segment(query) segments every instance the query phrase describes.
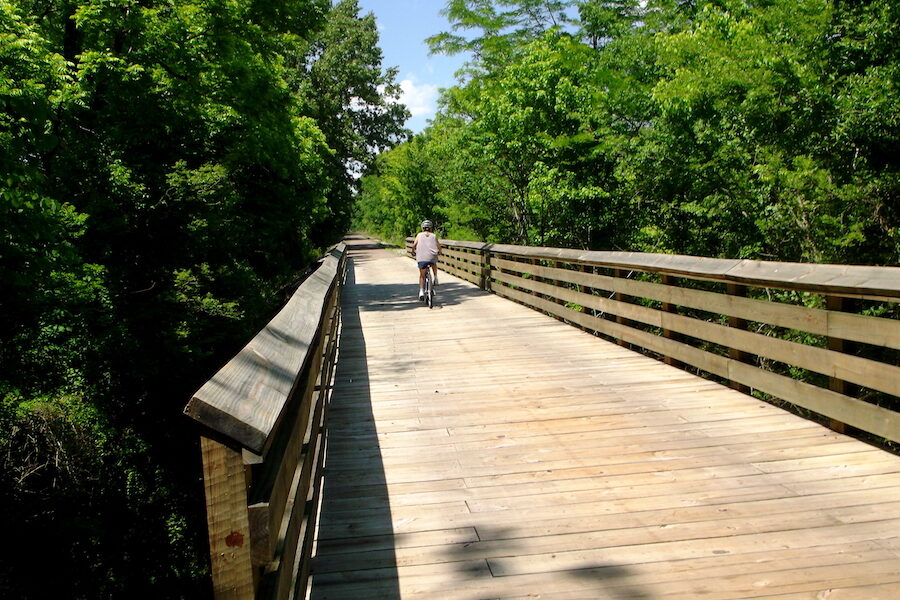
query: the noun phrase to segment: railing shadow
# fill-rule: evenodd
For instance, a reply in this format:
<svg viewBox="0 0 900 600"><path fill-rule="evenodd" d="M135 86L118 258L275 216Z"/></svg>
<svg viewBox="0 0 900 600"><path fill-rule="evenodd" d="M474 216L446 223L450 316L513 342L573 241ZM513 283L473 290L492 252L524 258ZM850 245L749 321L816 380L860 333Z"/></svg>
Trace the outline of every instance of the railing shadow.
<svg viewBox="0 0 900 600"><path fill-rule="evenodd" d="M342 300L342 319L340 339L340 352L335 373L333 393L327 419L328 441L316 546L311 571L310 600L329 598L335 588L360 587L366 591L361 597L395 600L400 598L394 543L393 527L384 468L372 409L365 341L359 315L361 308L360 295L356 284L353 257L347 264L347 279ZM353 579L349 581L347 573L353 571Z"/></svg>
<svg viewBox="0 0 900 600"><path fill-rule="evenodd" d="M369 299L363 302L360 306L368 311L404 311L421 309L427 310L426 306L417 297L418 287L414 279L409 283L377 284L364 284L360 286L367 289L366 295ZM436 289L434 309L438 309L448 306L457 305L469 299L489 295L475 286L453 281L443 281Z"/></svg>
<svg viewBox="0 0 900 600"><path fill-rule="evenodd" d="M577 587L587 593L592 589L596 597L608 600L650 600L653 596L643 585L635 581L636 571L627 565L610 562L586 562L576 568L560 571L557 576L559 581L565 579L586 581L587 590L580 583ZM502 582L503 575L495 575L494 557L485 558L479 542L456 544L448 554L448 558L456 565L459 579L475 581L479 578L494 578ZM522 556L529 554L523 539L519 539L516 527L506 527L481 525L477 527L478 536L494 546L494 555L500 558ZM535 584L534 591L529 597L541 598L544 593L551 595L562 590L541 589L539 584ZM478 564L485 559L488 564L488 569L478 568ZM488 594L482 594L474 597L496 597L495 590ZM522 598L514 592L509 595ZM579 598L588 598L579 594Z"/></svg>

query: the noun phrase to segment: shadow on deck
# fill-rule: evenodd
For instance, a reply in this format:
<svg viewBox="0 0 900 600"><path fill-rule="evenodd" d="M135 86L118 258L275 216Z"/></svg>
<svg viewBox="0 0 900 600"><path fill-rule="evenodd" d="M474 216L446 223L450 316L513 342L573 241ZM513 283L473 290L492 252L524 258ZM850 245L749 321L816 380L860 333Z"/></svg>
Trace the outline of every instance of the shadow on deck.
<svg viewBox="0 0 900 600"><path fill-rule="evenodd" d="M355 278L356 268L352 258L348 263L342 322L339 362L335 374L334 391L329 413L343 416L339 423L331 419L326 423L329 433L316 547L313 569L320 580L343 570L343 557L361 551L371 552L372 561L365 566L367 587L372 597L393 600L400 599L389 497L372 408L365 338L359 316L363 303L359 300ZM347 468L356 463L356 458L364 458L365 470L359 471ZM311 598L329 598L328 593L319 593L314 589ZM359 250L370 249L365 245L356 245Z"/></svg>

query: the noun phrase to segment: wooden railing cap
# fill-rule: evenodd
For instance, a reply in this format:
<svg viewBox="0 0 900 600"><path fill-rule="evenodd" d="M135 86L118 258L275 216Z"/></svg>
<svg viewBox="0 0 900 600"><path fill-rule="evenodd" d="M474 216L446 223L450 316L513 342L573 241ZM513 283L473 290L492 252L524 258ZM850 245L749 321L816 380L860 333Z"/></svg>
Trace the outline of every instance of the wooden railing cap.
<svg viewBox="0 0 900 600"><path fill-rule="evenodd" d="M243 447L259 454L264 453L280 421L297 377L309 358L308 351L318 333L326 298L334 285L347 247L342 243L331 249L321 261L319 268L303 282L280 312L230 361L226 364L194 394L184 409L185 414Z"/></svg>
<svg viewBox="0 0 900 600"><path fill-rule="evenodd" d="M891 299L900 298L900 267L799 263L713 258L682 255L630 252L601 251L495 244L441 240L442 244L451 247L457 246L519 257L582 263L611 268L630 269L671 275L738 283L751 286L777 288L848 296Z"/></svg>

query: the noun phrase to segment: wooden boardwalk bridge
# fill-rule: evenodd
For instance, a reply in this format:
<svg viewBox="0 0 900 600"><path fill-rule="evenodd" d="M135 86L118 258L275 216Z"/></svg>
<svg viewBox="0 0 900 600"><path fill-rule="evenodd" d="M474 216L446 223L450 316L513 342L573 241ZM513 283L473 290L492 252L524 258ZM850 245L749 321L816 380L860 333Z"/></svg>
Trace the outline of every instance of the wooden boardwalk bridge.
<svg viewBox="0 0 900 600"><path fill-rule="evenodd" d="M414 298L416 273L412 262L386 249L353 252L344 299L341 350L328 420L329 438L317 548L312 568L312 598L619 598L809 596L836 590L833 597L900 598L900 459L748 396L598 338L443 273L436 310L429 310Z"/></svg>
<svg viewBox="0 0 900 600"><path fill-rule="evenodd" d="M254 503L253 485L244 497L232 485L227 506L210 501L210 536L218 596L329 599L629 599L681 598L900 599L900 458L715 381L701 377L480 289L462 278L442 272L435 309L416 301L416 267L401 251L350 240L345 283L339 304L331 307L333 330L312 343L325 358L319 385L306 386L309 398L333 382L330 395L310 403L309 417L295 417L306 435L298 451L303 468L287 467L286 499ZM258 441L218 415L204 420L200 406L193 416L240 441L237 454L205 441L208 490L231 483L282 441ZM292 527L304 542L282 562L300 583L285 593L276 591L279 565L271 563ZM269 518L249 550L234 542L235 532ZM250 585L225 572L244 560L257 569ZM273 505L301 505L306 493L303 517L271 516ZM315 432L320 423L328 447L321 455ZM882 426L896 432L896 420ZM278 497L277 483L267 493Z"/></svg>

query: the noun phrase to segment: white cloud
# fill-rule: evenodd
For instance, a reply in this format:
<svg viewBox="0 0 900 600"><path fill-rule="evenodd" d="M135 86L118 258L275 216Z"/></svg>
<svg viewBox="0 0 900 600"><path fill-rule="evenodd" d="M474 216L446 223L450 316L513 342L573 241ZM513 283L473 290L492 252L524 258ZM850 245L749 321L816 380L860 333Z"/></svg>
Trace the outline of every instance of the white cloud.
<svg viewBox="0 0 900 600"><path fill-rule="evenodd" d="M400 85L402 91L400 96L399 101L407 106L413 117L425 115L433 115L436 110L436 100L438 96L438 86L425 83L419 84L412 78L401 80Z"/></svg>

